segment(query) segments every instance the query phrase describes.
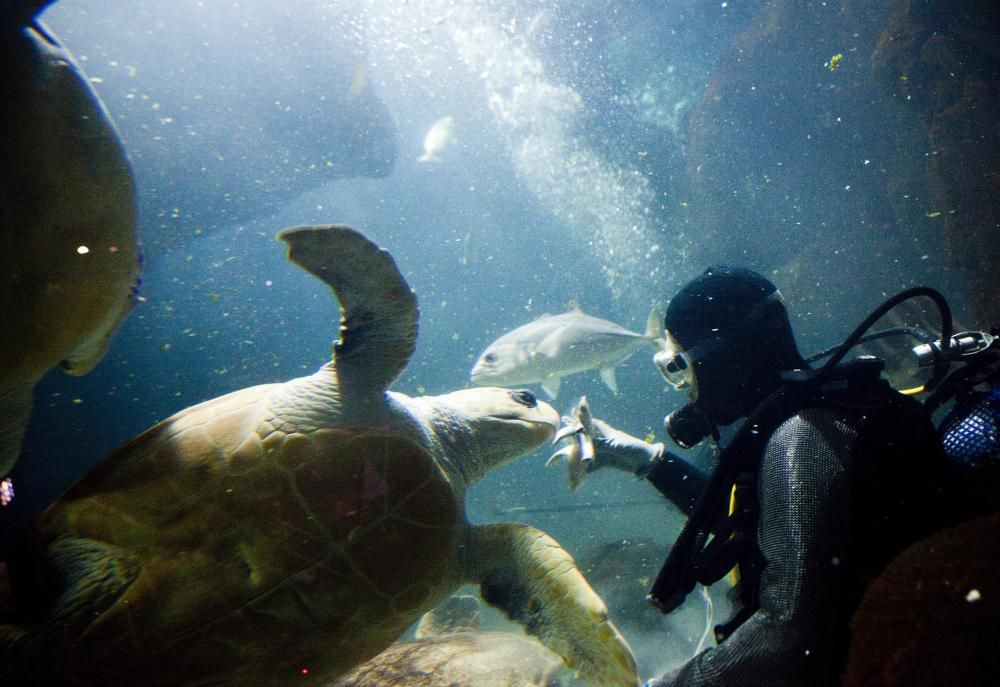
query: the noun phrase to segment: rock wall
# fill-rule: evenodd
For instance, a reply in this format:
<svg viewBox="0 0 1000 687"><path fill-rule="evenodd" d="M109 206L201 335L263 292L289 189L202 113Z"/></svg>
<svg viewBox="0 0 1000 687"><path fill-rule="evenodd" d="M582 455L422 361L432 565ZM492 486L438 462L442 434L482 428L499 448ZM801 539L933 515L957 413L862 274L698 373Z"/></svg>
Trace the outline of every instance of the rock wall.
<svg viewBox="0 0 1000 687"><path fill-rule="evenodd" d="M964 1L958 13L946 2L853 1L842 4L779 0L765 4L717 64L703 97L690 116L688 160L692 199L684 221L708 239L695 246L695 262L734 261L769 272L791 299L792 312L807 313L816 326L866 313L880 296L920 282L944 289L958 303L969 293L971 326L1000 322L1000 304L994 296L998 272L997 207L998 121L995 37L982 27L998 25L996 3ZM843 56L831 69L833 55Z"/></svg>
<svg viewBox="0 0 1000 687"><path fill-rule="evenodd" d="M1000 299L997 292L1000 281L1000 90L997 85L1000 74L1000 4L986 0L907 0L893 3L892 15L871 55L871 66L874 79L891 99L906 105L920 116L929 137L929 154L923 168L932 195L935 218L940 218L947 261L967 279L975 319L981 327L1000 323Z"/></svg>

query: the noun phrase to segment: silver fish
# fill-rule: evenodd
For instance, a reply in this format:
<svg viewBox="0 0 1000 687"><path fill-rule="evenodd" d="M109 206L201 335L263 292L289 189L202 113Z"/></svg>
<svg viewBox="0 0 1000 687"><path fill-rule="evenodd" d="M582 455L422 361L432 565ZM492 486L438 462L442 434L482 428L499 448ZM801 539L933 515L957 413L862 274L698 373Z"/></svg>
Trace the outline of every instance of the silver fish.
<svg viewBox="0 0 1000 687"><path fill-rule="evenodd" d="M645 346L662 349L664 343L659 312L655 307L649 315L645 334L636 333L609 321L587 315L577 309L558 315L545 315L502 336L487 347L471 370L471 382L476 385L514 386L539 383L552 399L557 397L562 377L588 370L597 369L606 385L617 394L617 387L614 366Z"/></svg>
<svg viewBox="0 0 1000 687"><path fill-rule="evenodd" d="M563 458L567 461L568 469L569 487L571 491L575 491L583 484L596 456L593 441L595 433L592 416L586 396L582 396L568 416L562 416L562 427L552 440L555 445L562 443L562 447L547 460L546 467L556 466Z"/></svg>

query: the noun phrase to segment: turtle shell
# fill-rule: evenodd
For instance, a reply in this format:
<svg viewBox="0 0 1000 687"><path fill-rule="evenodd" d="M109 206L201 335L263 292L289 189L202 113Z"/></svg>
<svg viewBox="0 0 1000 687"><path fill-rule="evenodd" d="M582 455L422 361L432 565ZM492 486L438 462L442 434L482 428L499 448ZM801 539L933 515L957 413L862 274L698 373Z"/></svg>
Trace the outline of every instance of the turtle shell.
<svg viewBox="0 0 1000 687"><path fill-rule="evenodd" d="M190 408L139 436L105 461L43 514L33 536L36 584L63 598L56 606L107 606L97 613L69 614L75 629L56 642L47 637L54 663L70 660L59 669L113 686L117 672L131 685L140 674L149 685L227 684L258 685L280 677L287 683L303 674L336 675L378 653L457 586L455 552L466 523L456 494L431 454L411 439L372 427L342 426L290 432L278 421L257 422L268 387L255 387ZM106 546L118 572L95 567L74 578L72 547L84 548ZM97 602L86 597L101 587L118 589Z"/></svg>
<svg viewBox="0 0 1000 687"><path fill-rule="evenodd" d="M351 671L329 687L390 687L402 685L410 687L554 687L580 684L563 664L562 660L533 638L508 632L464 631L395 643L377 656Z"/></svg>

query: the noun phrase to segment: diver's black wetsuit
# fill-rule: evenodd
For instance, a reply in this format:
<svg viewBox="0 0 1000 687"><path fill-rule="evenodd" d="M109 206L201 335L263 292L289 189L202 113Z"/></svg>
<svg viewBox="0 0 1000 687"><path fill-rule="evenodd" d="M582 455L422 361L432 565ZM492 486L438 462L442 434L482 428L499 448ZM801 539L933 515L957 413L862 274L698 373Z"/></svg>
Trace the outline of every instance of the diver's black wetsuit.
<svg viewBox="0 0 1000 687"><path fill-rule="evenodd" d="M937 461L933 448L929 458L919 456L936 443L931 427L902 427L898 440L881 438L881 447L859 438L860 421L856 415L826 408L809 408L787 419L771 434L761 459L758 487L759 503L758 543L766 563L759 580L759 608L717 647L704 651L679 668L648 684L657 687L714 687L836 684L845 659L849 620L867 581L900 549L928 529L939 513L934 495L941 490L921 461ZM690 513L706 477L680 459L667 457L646 477L682 509Z"/></svg>

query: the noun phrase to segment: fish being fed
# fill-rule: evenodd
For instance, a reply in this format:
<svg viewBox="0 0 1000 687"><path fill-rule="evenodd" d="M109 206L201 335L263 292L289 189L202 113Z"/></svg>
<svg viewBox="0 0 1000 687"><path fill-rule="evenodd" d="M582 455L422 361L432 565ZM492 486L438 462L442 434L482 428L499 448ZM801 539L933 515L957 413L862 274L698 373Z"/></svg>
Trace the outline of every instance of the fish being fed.
<svg viewBox="0 0 1000 687"><path fill-rule="evenodd" d="M554 444L564 443L565 445L549 458L545 466L549 467L557 464L563 459L567 460L569 477L569 489L574 492L584 483L588 471L592 466L596 455L592 437L596 434L593 424L593 419L586 396L582 396L567 416L562 417L562 426L553 439Z"/></svg>
<svg viewBox="0 0 1000 687"><path fill-rule="evenodd" d="M597 369L605 383L613 392L618 393L614 366L645 346L658 349L664 345L660 314L655 307L650 314L644 334L636 333L609 321L587 315L575 308L560 315L545 315L502 336L488 346L478 359L471 372L472 384L510 386L539 383L551 398L557 398L562 378L578 372Z"/></svg>
<svg viewBox="0 0 1000 687"><path fill-rule="evenodd" d="M445 149L454 143L454 118L450 114L436 121L427 132L423 140L424 153L417 162L437 162L441 160L440 155Z"/></svg>

